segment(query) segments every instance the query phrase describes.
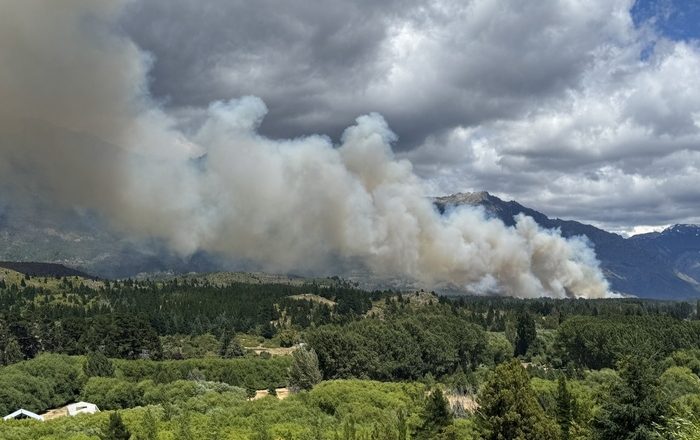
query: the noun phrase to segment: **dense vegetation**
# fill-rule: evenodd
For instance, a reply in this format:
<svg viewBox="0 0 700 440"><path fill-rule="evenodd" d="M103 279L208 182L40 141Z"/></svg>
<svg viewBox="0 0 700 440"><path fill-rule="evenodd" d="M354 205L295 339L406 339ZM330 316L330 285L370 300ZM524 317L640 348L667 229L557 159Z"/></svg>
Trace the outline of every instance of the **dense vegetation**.
<svg viewBox="0 0 700 440"><path fill-rule="evenodd" d="M451 314L443 314L432 312L403 313L387 316L383 319L369 318L346 325L324 325L309 331L306 338L308 342L317 352L321 369L326 379L359 377L380 380L416 380L428 374L441 377L461 369L472 371L480 364L487 361L487 343L485 332L479 327Z"/></svg>
<svg viewBox="0 0 700 440"><path fill-rule="evenodd" d="M0 280L0 366L0 410L4 415L20 407L39 413L82 399L99 405L102 413L44 421L12 421L0 423L0 439L90 439L113 438L152 439L559 439L700 439L700 321L693 303L632 300L525 300L485 297L439 297L430 293L365 292L339 280L321 284L248 282L215 283L194 277L164 281L102 281L73 278L42 278L6 273Z"/></svg>
<svg viewBox="0 0 700 440"><path fill-rule="evenodd" d="M99 282L72 278L51 279L26 276L13 283L0 278L0 350L3 354L0 364L8 364L21 359L30 359L40 352L45 351L78 355L93 351L103 351L107 356L130 359L143 358L160 359L163 355L162 337L175 336L178 340L183 335L195 336L204 335L214 336L218 342L230 341L235 332L253 332L268 338L276 336L280 328L302 328L334 322L341 323L353 320L367 312L374 301L388 293L384 292L364 292L343 284L320 287L316 285L293 286L281 284L260 284L236 283L219 286L193 279L157 283L150 281ZM327 301L294 298L297 294L307 294ZM165 354L177 357L171 350Z"/></svg>

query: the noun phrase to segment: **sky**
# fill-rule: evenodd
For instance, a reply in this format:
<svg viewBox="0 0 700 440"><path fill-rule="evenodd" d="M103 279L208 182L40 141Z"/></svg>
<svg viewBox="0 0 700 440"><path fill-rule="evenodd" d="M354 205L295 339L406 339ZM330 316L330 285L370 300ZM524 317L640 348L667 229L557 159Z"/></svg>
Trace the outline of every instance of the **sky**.
<svg viewBox="0 0 700 440"><path fill-rule="evenodd" d="M575 219L620 232L645 231L675 223L700 223L700 2L673 0L546 0L525 3L519 0L341 1L150 0L129 2L112 27L149 56L148 91L184 132L201 124L210 102L254 95L266 102L268 112L259 129L263 135L282 139L321 133L339 144L342 131L360 115L376 112L382 115L398 138L391 146L399 158L408 159L434 195L484 190L557 217Z"/></svg>

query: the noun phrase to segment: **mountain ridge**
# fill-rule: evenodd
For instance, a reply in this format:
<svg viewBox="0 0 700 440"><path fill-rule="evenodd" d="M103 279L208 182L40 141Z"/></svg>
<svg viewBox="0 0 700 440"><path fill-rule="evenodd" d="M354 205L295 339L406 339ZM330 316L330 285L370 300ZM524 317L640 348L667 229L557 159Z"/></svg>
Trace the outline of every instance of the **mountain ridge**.
<svg viewBox="0 0 700 440"><path fill-rule="evenodd" d="M669 245L668 234L658 233L644 234L627 238L578 221L551 218L540 212L522 205L515 201L505 201L484 191L468 193L459 193L433 198L434 203L439 212L443 214L450 209L462 206L471 206L482 207L488 216L498 218L509 226L513 226L517 215L522 214L532 217L540 227L548 229L559 229L563 237L585 236L594 248L604 274L610 283L613 290L625 294L648 298L677 299L696 297L700 294L700 235L690 244L685 245L690 249L677 258L679 245ZM684 230L686 239L694 231L700 234L700 227L696 225L675 225L666 229L678 232Z"/></svg>
<svg viewBox="0 0 700 440"><path fill-rule="evenodd" d="M30 262L4 261L0 261L0 268L8 269L19 273L33 277L77 277L96 280L97 278L87 273L66 266L58 263Z"/></svg>
<svg viewBox="0 0 700 440"><path fill-rule="evenodd" d="M179 274L193 272L201 273L244 269L233 267L211 255L201 252L189 257L178 256L167 250L167 246L155 240L136 242L114 232L98 217L81 211L70 211L58 216L48 215L47 208L35 207L31 208L0 205L0 260L19 262L36 262L57 263L102 278L118 278L137 277L144 274ZM541 228L559 230L563 237L585 236L593 247L600 262L602 271L614 291L644 298L683 299L700 297L700 225L673 225L662 231L636 235L628 238L578 221L554 218L514 201L505 201L484 191L458 194L431 198L439 214L463 206L479 207L490 217L497 218L512 227L518 214L530 215Z"/></svg>

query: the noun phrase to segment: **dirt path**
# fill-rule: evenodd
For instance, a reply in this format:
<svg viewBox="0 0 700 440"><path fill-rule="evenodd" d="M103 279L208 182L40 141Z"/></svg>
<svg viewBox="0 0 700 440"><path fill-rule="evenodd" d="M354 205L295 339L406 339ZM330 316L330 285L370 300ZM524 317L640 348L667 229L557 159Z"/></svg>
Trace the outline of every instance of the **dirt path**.
<svg viewBox="0 0 700 440"><path fill-rule="evenodd" d="M274 356L287 356L291 355L294 350L299 347L282 347L272 348L260 346L254 347L245 347L246 349L254 351L258 356L263 352L267 352Z"/></svg>
<svg viewBox="0 0 700 440"><path fill-rule="evenodd" d="M276 388L276 395L277 399L282 400L287 398L290 394L289 388L283 387L285 388ZM265 397L269 395L268 390L257 390L255 396L250 400L257 400Z"/></svg>

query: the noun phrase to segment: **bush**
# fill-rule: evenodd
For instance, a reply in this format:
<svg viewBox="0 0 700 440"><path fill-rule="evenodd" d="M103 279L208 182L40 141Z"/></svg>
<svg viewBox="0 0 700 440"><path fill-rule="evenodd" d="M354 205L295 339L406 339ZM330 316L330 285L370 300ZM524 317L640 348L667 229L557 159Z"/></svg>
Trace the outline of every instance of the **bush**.
<svg viewBox="0 0 700 440"><path fill-rule="evenodd" d="M61 355L45 354L28 361L25 361L0 369L0 410L1 414L7 414L19 408L24 408L36 412L41 412L45 410L63 405L76 399L84 381L81 371L82 358Z"/></svg>
<svg viewBox="0 0 700 440"><path fill-rule="evenodd" d="M460 368L470 372L487 359L487 343L485 333L482 329L455 316L429 312L413 312L405 315L397 315L385 320L370 318L343 326L332 325L322 326L308 333L308 344L316 351L324 378L369 378L377 380L415 380L429 373L438 378L455 372Z"/></svg>
<svg viewBox="0 0 700 440"><path fill-rule="evenodd" d="M81 394L81 399L95 404L101 409L105 410L131 408L143 404L143 393L135 383L129 382L121 379L100 377L92 377L87 382Z"/></svg>
<svg viewBox="0 0 700 440"><path fill-rule="evenodd" d="M114 367L111 361L101 352L91 352L87 357L83 367L84 374L88 377L98 376L103 377L112 377L114 374Z"/></svg>
<svg viewBox="0 0 700 440"><path fill-rule="evenodd" d="M257 357L229 359L208 358L177 361L123 360L118 359L114 360L116 369L121 377L132 382L139 382L145 380L151 380L158 383L167 383L179 380L186 380L192 371L198 370L207 381L222 382L230 385L242 387L252 387L256 389L265 389L271 384L280 387L287 385L287 370L291 363L291 357L277 356L267 360Z"/></svg>

